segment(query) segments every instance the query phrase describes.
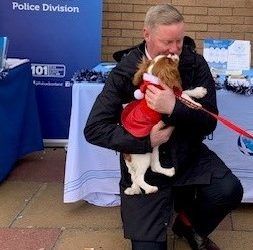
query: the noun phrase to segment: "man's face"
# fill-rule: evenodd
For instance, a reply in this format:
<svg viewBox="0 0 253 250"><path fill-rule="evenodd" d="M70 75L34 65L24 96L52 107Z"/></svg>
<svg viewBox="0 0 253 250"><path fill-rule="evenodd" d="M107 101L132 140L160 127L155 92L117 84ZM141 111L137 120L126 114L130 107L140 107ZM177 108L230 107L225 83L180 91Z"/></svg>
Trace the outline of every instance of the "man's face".
<svg viewBox="0 0 253 250"><path fill-rule="evenodd" d="M158 55L163 55L174 54L180 55L182 51L183 41L185 29L185 25L183 22L179 22L181 23L177 23L168 25L158 25L155 27L151 29L146 27L144 29L144 38L146 42L148 52L152 58L153 58Z"/></svg>

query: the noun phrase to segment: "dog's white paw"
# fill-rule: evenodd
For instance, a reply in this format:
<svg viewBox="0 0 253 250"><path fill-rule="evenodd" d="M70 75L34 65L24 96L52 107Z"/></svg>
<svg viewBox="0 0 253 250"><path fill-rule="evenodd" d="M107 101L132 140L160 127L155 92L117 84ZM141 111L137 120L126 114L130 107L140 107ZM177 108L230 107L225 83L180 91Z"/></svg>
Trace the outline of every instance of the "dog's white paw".
<svg viewBox="0 0 253 250"><path fill-rule="evenodd" d="M146 194L155 193L158 191L158 187L156 186L151 186L147 188L146 187L145 192Z"/></svg>
<svg viewBox="0 0 253 250"><path fill-rule="evenodd" d="M129 187L125 189L124 193L127 195L131 195L140 194L141 192L140 188L135 188Z"/></svg>
<svg viewBox="0 0 253 250"><path fill-rule="evenodd" d="M175 169L173 166L172 168L164 169L164 170L163 174L167 176L171 177L175 175Z"/></svg>
<svg viewBox="0 0 253 250"><path fill-rule="evenodd" d="M195 90L195 94L196 94L195 98L200 98L204 97L207 93L207 89L203 87L196 87Z"/></svg>

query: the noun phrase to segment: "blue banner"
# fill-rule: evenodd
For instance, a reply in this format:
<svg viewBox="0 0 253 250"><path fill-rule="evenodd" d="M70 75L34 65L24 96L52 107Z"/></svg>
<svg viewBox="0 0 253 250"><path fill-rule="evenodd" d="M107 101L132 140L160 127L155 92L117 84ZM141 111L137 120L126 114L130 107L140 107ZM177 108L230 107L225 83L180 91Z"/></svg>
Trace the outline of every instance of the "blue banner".
<svg viewBox="0 0 253 250"><path fill-rule="evenodd" d="M7 36L9 40L8 57L22 58L26 58L30 59L32 66L33 82L36 86L36 92L41 123L43 139L64 139L68 138L68 133L71 108L71 80L74 74L81 69L85 68L90 69L97 65L100 61L101 53L102 6L102 0L34 0L20 1L0 0L0 36Z"/></svg>

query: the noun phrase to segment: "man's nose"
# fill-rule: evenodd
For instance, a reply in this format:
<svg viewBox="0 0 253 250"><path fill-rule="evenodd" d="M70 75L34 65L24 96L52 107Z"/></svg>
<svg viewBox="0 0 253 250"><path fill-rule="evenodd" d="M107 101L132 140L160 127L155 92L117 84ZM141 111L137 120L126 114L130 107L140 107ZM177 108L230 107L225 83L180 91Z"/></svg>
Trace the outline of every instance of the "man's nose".
<svg viewBox="0 0 253 250"><path fill-rule="evenodd" d="M180 45L176 42L172 42L174 43L171 43L168 49L171 54L178 54L180 51Z"/></svg>

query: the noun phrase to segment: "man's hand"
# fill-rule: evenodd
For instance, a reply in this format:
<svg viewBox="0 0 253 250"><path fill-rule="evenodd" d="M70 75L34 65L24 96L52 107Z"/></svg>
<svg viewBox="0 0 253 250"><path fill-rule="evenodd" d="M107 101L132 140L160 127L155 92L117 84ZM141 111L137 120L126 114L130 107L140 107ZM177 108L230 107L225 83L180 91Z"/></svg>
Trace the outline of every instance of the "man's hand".
<svg viewBox="0 0 253 250"><path fill-rule="evenodd" d="M160 83L163 89L162 90L152 85L153 84L148 85L145 95L145 97L148 107L160 113L166 114L170 115L173 111L176 102L176 98L172 89L162 83Z"/></svg>
<svg viewBox="0 0 253 250"><path fill-rule="evenodd" d="M175 128L171 126L169 127L165 127L165 125L163 121L160 121L160 122L153 126L153 127L150 133L150 139L152 148L156 146L158 146L168 141L174 129Z"/></svg>

